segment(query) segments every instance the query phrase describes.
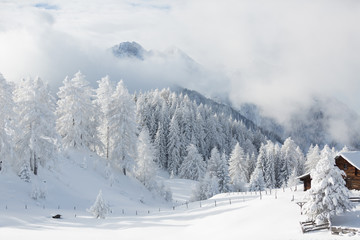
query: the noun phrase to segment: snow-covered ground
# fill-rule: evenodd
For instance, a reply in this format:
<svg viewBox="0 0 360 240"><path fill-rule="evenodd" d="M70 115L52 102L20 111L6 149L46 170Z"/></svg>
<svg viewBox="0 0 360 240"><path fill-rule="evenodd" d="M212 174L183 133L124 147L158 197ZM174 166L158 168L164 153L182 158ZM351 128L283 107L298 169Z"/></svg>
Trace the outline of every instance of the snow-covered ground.
<svg viewBox="0 0 360 240"><path fill-rule="evenodd" d="M100 164L94 156L72 153L69 160L62 164L60 173L47 172L38 179L33 179L32 183L25 183L16 176L9 173L0 176L0 239L132 239L275 239L339 239L350 238L346 236L333 236L327 231L323 231L301 234L299 222L305 218L300 215L300 209L296 202L302 200L304 192L300 191L294 192L289 189L281 190L274 191L262 194L262 200L258 195L247 193L237 193L219 194L206 201L186 203L189 199L196 182L182 179L168 179L163 173L161 177L173 192L174 203L167 203L148 191L138 182L134 179L122 176L113 183L105 178ZM102 190L104 200L108 202L112 210L106 219L96 219L86 210L93 204L100 189ZM360 228L360 203L353 212L334 218L334 225L339 225ZM36 200L29 198L33 191L30 186L36 184L37 188L46 192L46 198ZM61 214L63 219L51 219L52 214ZM349 239L358 239L356 236Z"/></svg>

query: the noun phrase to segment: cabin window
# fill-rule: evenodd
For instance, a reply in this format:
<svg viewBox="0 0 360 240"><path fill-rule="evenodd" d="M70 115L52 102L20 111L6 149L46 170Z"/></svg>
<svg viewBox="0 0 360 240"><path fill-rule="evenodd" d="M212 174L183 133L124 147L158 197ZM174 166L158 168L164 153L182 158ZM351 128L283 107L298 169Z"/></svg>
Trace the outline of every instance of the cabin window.
<svg viewBox="0 0 360 240"><path fill-rule="evenodd" d="M348 167L347 163L344 163L344 170L347 170L348 168Z"/></svg>

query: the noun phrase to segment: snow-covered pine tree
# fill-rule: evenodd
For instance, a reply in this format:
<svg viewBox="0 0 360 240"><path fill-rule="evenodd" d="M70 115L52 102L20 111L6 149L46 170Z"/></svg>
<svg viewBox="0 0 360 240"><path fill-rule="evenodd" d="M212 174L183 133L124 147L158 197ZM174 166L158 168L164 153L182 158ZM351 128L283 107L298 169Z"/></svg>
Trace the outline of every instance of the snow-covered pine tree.
<svg viewBox="0 0 360 240"><path fill-rule="evenodd" d="M193 193L192 198L194 200L205 200L219 193L220 193L218 183L219 181L216 176L213 176L208 172L207 171L203 178L197 186Z"/></svg>
<svg viewBox="0 0 360 240"><path fill-rule="evenodd" d="M259 150L259 153L257 157L256 166L257 167L259 166L264 176L265 172L265 166L267 159L267 153L265 145L262 142Z"/></svg>
<svg viewBox="0 0 360 240"><path fill-rule="evenodd" d="M227 156L224 149L220 159L221 160L217 176L219 180L219 189L221 193L229 192L230 190L230 183L229 168L228 163Z"/></svg>
<svg viewBox="0 0 360 240"><path fill-rule="evenodd" d="M170 123L168 143L168 169L169 173L176 175L178 174L178 170L181 165L180 148L180 137L179 139L180 134L179 125L175 113Z"/></svg>
<svg viewBox="0 0 360 240"><path fill-rule="evenodd" d="M275 178L276 182L275 186L276 188L280 188L282 183L281 176L281 164L282 160L281 155L281 150L279 144L275 144L274 149L274 156L275 174Z"/></svg>
<svg viewBox="0 0 360 240"><path fill-rule="evenodd" d="M230 191L229 190L229 185L230 179L228 171L228 167L226 157L226 155L221 156L217 148L215 147L211 150L211 155L209 160L208 161L207 171L210 175L212 178L212 176L216 176L219 182L218 181L219 190L221 193Z"/></svg>
<svg viewBox="0 0 360 240"><path fill-rule="evenodd" d="M250 156L248 152L247 156L246 161L248 168L247 178L247 182L249 182L252 174L256 167L257 159L256 154L255 156L255 152L253 152Z"/></svg>
<svg viewBox="0 0 360 240"><path fill-rule="evenodd" d="M156 186L155 178L157 171L157 166L154 161L155 155L154 157L155 151L150 139L149 133L146 127L144 127L140 133L138 138L137 151L135 174L136 178L142 183L144 184L144 186L150 190L153 190Z"/></svg>
<svg viewBox="0 0 360 240"><path fill-rule="evenodd" d="M294 168L297 170L297 176L300 176L304 174L305 172L305 164L306 160L304 155L302 151L299 146L297 146L296 151L297 156L296 159L296 164Z"/></svg>
<svg viewBox="0 0 360 240"><path fill-rule="evenodd" d="M318 163L315 169L311 171L311 179L312 177L311 189L306 192L305 198L307 202L303 207L303 211L310 219L320 223L327 222L331 222L331 217L344 212L349 211L354 207L349 198L349 190L346 188L344 179L345 173L336 166L334 158L330 157L328 155L324 154Z"/></svg>
<svg viewBox="0 0 360 240"><path fill-rule="evenodd" d="M15 117L15 113L13 112L14 104L13 99L12 88L0 72L0 104L1 108L0 121L0 172L4 172L7 168L13 164L14 159L12 134L14 131L13 122L12 124L11 119Z"/></svg>
<svg viewBox="0 0 360 240"><path fill-rule="evenodd" d="M109 125L109 120L110 114L109 114L111 99L111 97L114 91L114 87L108 76L107 76L98 81L98 87L96 90L96 96L95 105L99 107L101 111L98 111L99 115L100 125L99 123L98 130L99 138L104 146L102 155L108 160L110 156L109 150L110 152L110 134L111 136Z"/></svg>
<svg viewBox="0 0 360 240"><path fill-rule="evenodd" d="M346 152L350 151L350 149L345 145L340 151L339 153Z"/></svg>
<svg viewBox="0 0 360 240"><path fill-rule="evenodd" d="M57 158L57 142L59 138L56 132L55 125L55 120L56 118L54 112L55 107L53 98L50 94L47 86L39 77L34 80L30 78L21 82L19 87L15 91L16 111L19 116L18 125L18 129L22 129L22 134L18 136L16 147L18 152L20 155L20 160L18 170L24 165L24 161L28 161L28 165L33 173L37 176L39 166L53 166Z"/></svg>
<svg viewBox="0 0 360 240"><path fill-rule="evenodd" d="M298 176L297 172L298 172L296 168L294 168L291 175L290 176L288 182L288 187L290 187L290 189L294 189L294 191L297 191L297 186L299 183L299 179L297 178Z"/></svg>
<svg viewBox="0 0 360 240"><path fill-rule="evenodd" d="M167 134L163 124L161 121L159 121L158 126L158 130L156 133L155 138L154 145L156 152L156 157L157 163L160 168L166 169L168 160L166 159L168 158L167 151Z"/></svg>
<svg viewBox="0 0 360 240"><path fill-rule="evenodd" d="M275 173L275 154L274 149L275 147L273 143L269 140L268 140L266 145L264 146L266 153L265 161L264 166L264 176L265 184L266 188L270 189L270 193L271 191L271 189L275 188L276 184Z"/></svg>
<svg viewBox="0 0 360 240"><path fill-rule="evenodd" d="M179 177L194 180L200 180L204 175L206 171L206 164L203 159L201 155L199 153L195 145L194 144L190 144L187 148L187 156L185 157L183 162L179 170Z"/></svg>
<svg viewBox="0 0 360 240"><path fill-rule="evenodd" d="M108 122L109 130L111 134L109 137L110 141L110 159L114 166L122 170L124 175L126 175L127 171L131 171L134 163L134 159L136 155L136 146L137 138L136 134L137 128L136 121L135 104L131 96L128 91L125 87L122 80L117 85L116 89L112 96L109 111L109 118Z"/></svg>
<svg viewBox="0 0 360 240"><path fill-rule="evenodd" d="M265 189L265 182L263 174L261 159L258 158L258 159L255 170L253 172L250 179L249 188L250 191L261 191Z"/></svg>
<svg viewBox="0 0 360 240"><path fill-rule="evenodd" d="M107 216L106 215L110 213L111 211L110 207L106 203L103 198L102 195L102 191L100 190L94 203L87 211L91 213L96 217L94 218L99 218L103 219Z"/></svg>
<svg viewBox="0 0 360 240"><path fill-rule="evenodd" d="M282 159L281 166L281 186L286 186L290 175L292 171L296 165L297 159L297 154L296 149L297 147L293 140L289 136L285 141L282 147L281 148L281 161Z"/></svg>
<svg viewBox="0 0 360 240"><path fill-rule="evenodd" d="M326 144L321 151L320 156L320 158L335 158L335 156L334 156L332 151L328 145Z"/></svg>
<svg viewBox="0 0 360 240"><path fill-rule="evenodd" d="M67 76L57 94L59 98L56 111L57 118L56 125L58 133L61 135L64 148L74 148L78 149L85 148L92 150L101 143L98 137L95 114L95 108L92 103L93 92L85 78L85 77L79 70L71 80Z"/></svg>
<svg viewBox="0 0 360 240"><path fill-rule="evenodd" d="M305 171L308 173L315 169L317 164L320 159L320 153L319 146L317 145L313 146L315 147L310 147L306 156L307 159L305 163Z"/></svg>
<svg viewBox="0 0 360 240"><path fill-rule="evenodd" d="M234 191L244 191L245 185L247 181L247 170L246 159L245 154L239 143L237 142L232 152L231 153L229 161L229 174L231 181L232 186Z"/></svg>
<svg viewBox="0 0 360 240"><path fill-rule="evenodd" d="M194 135L197 142L196 143L197 148L199 152L202 156L205 156L205 147L206 149L205 142L206 137L205 134L205 123L203 118L200 112L198 111L202 111L202 107L201 109L200 105L197 109L196 122L195 120L194 127Z"/></svg>

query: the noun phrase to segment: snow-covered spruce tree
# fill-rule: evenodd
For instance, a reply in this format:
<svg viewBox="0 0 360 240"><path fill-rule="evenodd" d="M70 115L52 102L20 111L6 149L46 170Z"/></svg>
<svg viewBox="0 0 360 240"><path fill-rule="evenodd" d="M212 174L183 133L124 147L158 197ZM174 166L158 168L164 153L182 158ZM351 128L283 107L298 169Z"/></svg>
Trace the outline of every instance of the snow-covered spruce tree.
<svg viewBox="0 0 360 240"><path fill-rule="evenodd" d="M266 156L264 164L264 176L265 184L266 188L270 189L270 193L271 191L271 189L275 188L276 183L275 174L275 152L274 145L269 139L264 147L266 152Z"/></svg>
<svg viewBox="0 0 360 240"><path fill-rule="evenodd" d="M316 147L310 147L306 156L307 159L305 163L305 171L308 173L315 169L317 164L320 159L320 153L319 146L317 145L314 146Z"/></svg>
<svg viewBox="0 0 360 240"><path fill-rule="evenodd" d="M327 222L331 222L331 216L351 210L354 206L349 199L349 190L346 188L344 179L345 173L336 166L334 158L325 155L320 160L315 169L311 172L312 184L311 188L306 193L305 198L307 202L303 207L303 211L310 219L320 223Z"/></svg>
<svg viewBox="0 0 360 240"><path fill-rule="evenodd" d="M243 191L245 187L245 183L247 182L247 176L246 178L247 172L246 159L245 154L239 143L237 142L232 152L231 153L229 161L229 174L231 181L232 187L234 191Z"/></svg>
<svg viewBox="0 0 360 240"><path fill-rule="evenodd" d="M197 113L195 122L194 127L194 134L196 141L196 146L199 152L202 156L205 156L205 138L206 140L205 131L205 123L203 118L200 112L198 111L202 111L202 108L199 106L197 109Z"/></svg>
<svg viewBox="0 0 360 240"><path fill-rule="evenodd" d="M131 171L134 164L134 160L133 160L136 155L136 146L137 138L136 134L137 130L135 110L135 103L132 98L128 91L125 87L122 80L117 85L116 89L114 93L110 104L108 125L110 133L110 158L114 166L122 170L124 175L126 175L127 171Z"/></svg>
<svg viewBox="0 0 360 240"><path fill-rule="evenodd" d="M219 193L220 193L219 188L218 182L219 182L218 178L216 176L212 176L208 171L204 176L203 178L197 186L192 195L192 200L205 200Z"/></svg>
<svg viewBox="0 0 360 240"><path fill-rule="evenodd" d="M74 76L71 80L67 76L57 94L59 98L56 111L57 118L56 125L58 133L61 135L64 148L72 148L79 149L86 148L93 150L102 143L100 142L98 137L96 124L95 109L91 99L93 95L92 89L89 87L89 83L85 80L85 76L79 71Z"/></svg>
<svg viewBox="0 0 360 240"><path fill-rule="evenodd" d="M104 219L109 212L111 212L111 210L109 206L107 205L102 196L102 191L100 190L94 203L87 211L91 213L96 217L94 218L99 218Z"/></svg>
<svg viewBox="0 0 360 240"><path fill-rule="evenodd" d="M248 167L247 172L248 172L247 175L247 182L250 182L250 179L252 174L256 167L257 159L255 154L254 151L251 155L247 154L246 162Z"/></svg>
<svg viewBox="0 0 360 240"><path fill-rule="evenodd" d="M154 153L155 153L154 147L150 141L149 133L146 127L144 127L140 133L138 138L137 151L135 174L136 178L142 183L144 184L144 186L150 190L154 189L156 185L155 179L157 171L157 167L154 161L155 157Z"/></svg>
<svg viewBox="0 0 360 240"><path fill-rule="evenodd" d="M219 182L219 188L220 192L224 193L230 191L230 178L229 173L228 158L224 150L221 156L221 163L220 168L217 175L220 181Z"/></svg>
<svg viewBox="0 0 360 240"><path fill-rule="evenodd" d="M291 138L290 137L285 140L285 141L282 147L281 148L281 158L282 162L281 163L281 168L280 172L281 176L281 186L286 186L290 175L295 166L296 168L297 159L298 155L296 151L297 146Z"/></svg>
<svg viewBox="0 0 360 240"><path fill-rule="evenodd" d="M34 80L29 78L29 79L22 81L19 86L15 91L16 111L19 117L18 124L18 129L21 129L22 133L18 136L16 147L20 160L17 167L19 172L23 167L24 165L29 166L32 173L37 175L39 166L53 166L57 158L57 143L59 138L56 132L55 125L56 118L54 112L55 106L53 97L50 94L47 86L39 77Z"/></svg>
<svg viewBox="0 0 360 240"><path fill-rule="evenodd" d="M263 174L261 159L258 158L257 164L255 169L252 174L250 179L249 188L250 191L261 191L265 189L265 182Z"/></svg>
<svg viewBox="0 0 360 240"><path fill-rule="evenodd" d="M211 150L211 154L210 158L208 162L207 171L210 175L212 178L212 176L216 176L219 182L218 181L219 190L221 193L228 192L229 190L229 185L230 179L229 175L227 162L225 153L221 156L217 148L215 147Z"/></svg>
<svg viewBox="0 0 360 240"><path fill-rule="evenodd" d="M114 87L108 76L107 76L98 81L98 87L96 90L96 96L95 105L99 107L101 111L98 111L99 115L100 125L99 123L98 130L99 138L104 146L102 155L108 160L110 156L109 150L110 152L110 135L109 120L110 114L109 114L111 99L111 97L114 91Z"/></svg>
<svg viewBox="0 0 360 240"><path fill-rule="evenodd" d="M178 174L178 170L181 165L180 148L180 134L179 125L175 113L170 123L169 134L168 141L169 139L168 146L168 169L169 173L176 175Z"/></svg>
<svg viewBox="0 0 360 240"><path fill-rule="evenodd" d="M297 191L297 186L299 183L299 179L297 178L298 176L297 172L298 172L296 168L294 168L291 175L290 176L288 182L288 187L290 187L290 188L295 190L293 191Z"/></svg>
<svg viewBox="0 0 360 240"><path fill-rule="evenodd" d="M297 146L296 151L297 156L296 160L296 164L294 168L297 170L297 176L303 175L305 172L305 164L306 160L304 155L302 151L299 146ZM334 157L335 159L335 156Z"/></svg>
<svg viewBox="0 0 360 240"><path fill-rule="evenodd" d="M276 188L280 188L282 183L281 176L281 164L282 160L281 155L281 150L279 144L275 144L274 149L274 160L275 182L275 186Z"/></svg>
<svg viewBox="0 0 360 240"><path fill-rule="evenodd" d="M161 168L166 169L167 167L168 158L167 151L167 129L165 128L163 123L159 121L158 126L158 130L155 136L154 146L156 151L157 161L158 166Z"/></svg>
<svg viewBox="0 0 360 240"><path fill-rule="evenodd" d="M206 164L203 159L201 155L199 153L195 145L194 144L190 144L187 148L187 156L185 156L184 160L179 170L179 177L194 180L200 180L204 175L206 171Z"/></svg>
<svg viewBox="0 0 360 240"><path fill-rule="evenodd" d="M15 115L13 111L14 105L12 92L12 88L0 72L0 104L1 108L0 121L0 172L4 172L11 164L13 164L14 159L13 146L12 136L14 131L13 122L12 124L11 119L15 117Z"/></svg>

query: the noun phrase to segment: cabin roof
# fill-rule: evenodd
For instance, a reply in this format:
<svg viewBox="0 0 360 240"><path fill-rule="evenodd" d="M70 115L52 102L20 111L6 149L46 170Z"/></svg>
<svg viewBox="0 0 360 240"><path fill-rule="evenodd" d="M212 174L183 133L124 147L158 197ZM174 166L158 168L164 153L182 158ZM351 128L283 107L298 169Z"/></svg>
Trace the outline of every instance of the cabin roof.
<svg viewBox="0 0 360 240"><path fill-rule="evenodd" d="M297 179L304 180L306 178L310 177L311 179L310 173L306 173L306 174L296 177Z"/></svg>
<svg viewBox="0 0 360 240"><path fill-rule="evenodd" d="M337 156L341 156L351 164L359 170L360 170L360 151L351 151L347 152L342 152Z"/></svg>

